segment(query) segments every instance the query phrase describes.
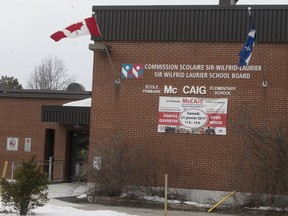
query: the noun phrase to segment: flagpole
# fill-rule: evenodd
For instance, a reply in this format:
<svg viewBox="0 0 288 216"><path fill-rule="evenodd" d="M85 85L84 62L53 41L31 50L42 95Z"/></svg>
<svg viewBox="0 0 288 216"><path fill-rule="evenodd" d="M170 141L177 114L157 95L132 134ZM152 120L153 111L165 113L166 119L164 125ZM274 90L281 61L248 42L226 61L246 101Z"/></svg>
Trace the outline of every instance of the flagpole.
<svg viewBox="0 0 288 216"><path fill-rule="evenodd" d="M117 76L115 68L113 64L108 50L106 45L105 44L105 42L103 38L103 42L105 46L104 47L105 47L105 51L107 55L112 68L115 76Z"/></svg>
<svg viewBox="0 0 288 216"><path fill-rule="evenodd" d="M245 66L249 64L250 59L252 55L253 48L255 44L256 38L256 32L252 15L251 14L251 9L249 6L248 10L249 16L249 31L246 37L245 43L244 44L239 54L240 57L239 66Z"/></svg>
<svg viewBox="0 0 288 216"><path fill-rule="evenodd" d="M260 51L259 46L255 46L255 50L258 51L259 54L260 64L262 68L262 87L265 88L268 86L267 80L265 78L265 73L264 75L265 70L263 65L262 64L262 60ZM248 7L248 12L250 18L252 15L251 7Z"/></svg>
<svg viewBox="0 0 288 216"><path fill-rule="evenodd" d="M104 48L109 60L111 66L114 74L116 78L115 83L118 87L120 84L120 78L117 77L117 74L114 66L112 62L111 57L107 48L106 43L104 39L100 30L99 28L99 31L101 35L102 41L104 45ZM97 24L97 16L95 12L94 13L93 11L92 15L95 19Z"/></svg>
<svg viewBox="0 0 288 216"><path fill-rule="evenodd" d="M251 7L248 7L248 13L250 17L252 15L251 11Z"/></svg>

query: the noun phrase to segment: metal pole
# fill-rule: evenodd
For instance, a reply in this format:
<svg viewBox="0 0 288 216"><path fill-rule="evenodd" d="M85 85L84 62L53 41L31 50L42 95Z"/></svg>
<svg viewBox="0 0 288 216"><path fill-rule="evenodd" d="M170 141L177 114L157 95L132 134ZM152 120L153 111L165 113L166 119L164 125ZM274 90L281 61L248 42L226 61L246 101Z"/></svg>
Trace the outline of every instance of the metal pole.
<svg viewBox="0 0 288 216"><path fill-rule="evenodd" d="M49 157L49 165L48 178L49 182L50 182L52 178L51 179L52 175L52 163L53 157Z"/></svg>
<svg viewBox="0 0 288 216"><path fill-rule="evenodd" d="M167 206L168 192L168 174L165 174L165 194L164 209L164 216L167 216Z"/></svg>
<svg viewBox="0 0 288 216"><path fill-rule="evenodd" d="M207 211L210 212L225 201L226 200L236 192L234 191L232 192L225 197L216 204L211 208Z"/></svg>
<svg viewBox="0 0 288 216"><path fill-rule="evenodd" d="M103 47L105 47L105 51L107 55L112 68L114 75L117 76L115 68L113 64L108 50L106 45Z"/></svg>
<svg viewBox="0 0 288 216"><path fill-rule="evenodd" d="M14 177L14 167L15 169L14 164L15 164L13 160L11 167L12 172L11 173L11 177L12 181Z"/></svg>
<svg viewBox="0 0 288 216"><path fill-rule="evenodd" d="M5 161L2 174L2 178L5 178L7 170L8 165L8 161Z"/></svg>

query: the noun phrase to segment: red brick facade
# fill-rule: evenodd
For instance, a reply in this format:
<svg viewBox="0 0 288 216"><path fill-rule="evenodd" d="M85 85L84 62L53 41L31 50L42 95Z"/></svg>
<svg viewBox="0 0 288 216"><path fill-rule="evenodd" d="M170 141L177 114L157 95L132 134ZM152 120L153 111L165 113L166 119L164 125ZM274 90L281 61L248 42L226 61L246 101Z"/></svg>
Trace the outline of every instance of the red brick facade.
<svg viewBox="0 0 288 216"><path fill-rule="evenodd" d="M0 116L1 119L0 124L1 131L0 138L1 145L0 150L0 170L2 171L5 161L8 161L8 168L6 178L11 178L11 168L12 162L21 162L22 159L27 159L32 155L36 155L36 160L41 161L48 160L44 158L45 144L45 133L46 129L55 129L54 154L56 160L65 160L66 148L66 127L57 123L45 123L41 122L41 105L58 105L60 106L64 103L69 102L72 100L62 99L27 98L3 97L0 98L1 103ZM11 151L7 150L7 137L18 138L18 151ZM25 138L31 138L31 151L29 152L24 151Z"/></svg>
<svg viewBox="0 0 288 216"><path fill-rule="evenodd" d="M239 60L238 53L243 43L225 42L221 43L205 42L108 42L112 49L111 58L116 71L115 75L106 53L95 53L94 58L92 102L90 128L89 159L88 165L92 165L93 157L97 155L97 144L105 139L117 136L132 149L147 149L138 162L148 170L157 167L158 186L163 186L164 174L169 173L169 187L193 189L225 191L250 191L255 181L263 176L256 176L248 170L256 164L249 148L238 135L234 125L242 118L246 118L243 108L247 104L251 110L250 122L257 128L287 128L287 98L288 63L286 59L288 52L288 44L281 44L257 43L250 64L256 66L253 70L243 71L226 70L226 65L236 66ZM2 170L5 161L10 162L6 177L11 178L11 163L28 157L35 153L38 160L44 160L45 148L45 129L55 129L54 150L55 159L66 161L66 171L70 166L67 162L67 155L72 142L67 137L67 131L73 131L73 124L69 125L41 122L41 105L61 105L75 99L68 99L21 97L1 97L0 122L1 133L0 170ZM228 98L227 125L227 135L201 135L157 132L159 101L160 96L178 97L223 98ZM160 70L145 68L143 78L137 79L121 78L120 86L115 86L115 79L121 77L121 68L123 63L142 64L147 65L166 64L205 65L205 71L177 70L183 74L196 72L226 74L229 78L198 78L155 77ZM185 94L182 90L184 86L205 86L206 92L202 93ZM19 146L17 151L7 151L7 140L10 136L19 139ZM233 87L235 90L228 91L228 95L216 95L214 87ZM24 151L25 138L31 138L31 152ZM161 93L143 93L152 86L157 86ZM171 86L176 89L175 94L164 92L164 86ZM211 66L221 65L225 69L217 70L207 69ZM232 78L235 73L240 74L245 78ZM267 87L263 87L263 80L267 81Z"/></svg>
<svg viewBox="0 0 288 216"><path fill-rule="evenodd" d="M210 190L229 191L235 190L242 191L251 190L252 184L250 179L243 185L239 186L239 163L252 163L246 156L247 148L232 127L241 115L241 105L246 104L253 108L252 121L257 128L288 126L286 120L288 104L287 82L288 78L287 68L288 44L274 44L264 43L256 45L249 65L258 65L262 71L253 70L249 71L234 71L214 70L204 72L211 73L229 73L230 78L161 78L153 76L156 70L145 69L143 79L129 79L121 78L121 86L117 88L114 84L115 78L121 76L121 66L125 63L158 64L224 65L238 65L239 59L238 54L243 44L230 42L107 42L112 47L111 58L117 73L116 77L105 53L94 53L93 85L90 132L90 160L91 164L93 157L91 150L97 148L97 141L116 135L121 137L123 141L133 148L144 147L149 150L158 161L144 161L148 168L157 162L159 181L163 183L165 173L169 173L170 187ZM222 136L196 135L157 132L157 120L159 101L159 96L184 97L219 98L228 98L227 125L227 134ZM206 86L206 94L184 94L182 90L183 86ZM216 95L211 86L226 86L237 88L229 95ZM142 92L146 85L158 85L161 90L161 94L146 94ZM163 90L165 85L172 86L178 89L177 94L165 94ZM246 73L249 78L237 79L232 77L232 73ZM261 86L263 79L267 80L268 87ZM185 73L194 71L180 71Z"/></svg>

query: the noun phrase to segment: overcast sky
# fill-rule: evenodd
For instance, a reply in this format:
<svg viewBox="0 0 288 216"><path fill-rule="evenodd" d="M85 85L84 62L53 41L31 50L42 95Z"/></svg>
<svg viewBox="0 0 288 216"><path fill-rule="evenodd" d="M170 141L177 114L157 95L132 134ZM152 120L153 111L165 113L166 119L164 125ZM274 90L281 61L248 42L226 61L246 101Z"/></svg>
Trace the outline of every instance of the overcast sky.
<svg viewBox="0 0 288 216"><path fill-rule="evenodd" d="M25 89L27 86L27 80L36 65L40 64L43 58L50 56L56 56L64 62L69 74L73 74L77 76L77 82L83 84L86 90L92 90L92 63L93 53L88 48L88 44L93 43L88 36L83 36L71 39L67 38L55 43L50 37L51 34L85 18L91 16L92 8L93 5L159 5L168 4L173 5L176 3L180 5L202 4L209 5L217 5L220 0L182 0L178 1L156 0L142 0L138 1L132 0L104 0L100 1L86 0L1 0L0 13L1 30L0 51L0 76L4 75L16 77ZM237 4L288 4L288 0L239 0Z"/></svg>

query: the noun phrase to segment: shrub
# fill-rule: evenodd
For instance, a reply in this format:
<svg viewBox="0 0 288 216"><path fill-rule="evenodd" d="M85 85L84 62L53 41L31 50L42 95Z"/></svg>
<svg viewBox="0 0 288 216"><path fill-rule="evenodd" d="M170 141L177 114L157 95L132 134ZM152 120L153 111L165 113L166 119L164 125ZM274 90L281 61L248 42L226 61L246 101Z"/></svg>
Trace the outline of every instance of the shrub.
<svg viewBox="0 0 288 216"><path fill-rule="evenodd" d="M131 170L131 162L129 152L129 148L122 142L117 138L112 138L107 140L106 140L98 146L97 152L101 155L101 169L94 171L95 182L97 186L97 195L113 196L117 196L121 195L124 187L127 183L127 179L129 174Z"/></svg>
<svg viewBox="0 0 288 216"><path fill-rule="evenodd" d="M40 167L35 160L35 156L30 157L27 161L23 160L20 168L15 171L15 180L11 181L7 181L6 179L1 179L0 183L2 188L1 193L1 197L3 205L7 207L11 207L15 210L18 215L26 215L30 212L37 207L44 206L48 201L48 188L47 184L48 184L47 174L42 172Z"/></svg>

